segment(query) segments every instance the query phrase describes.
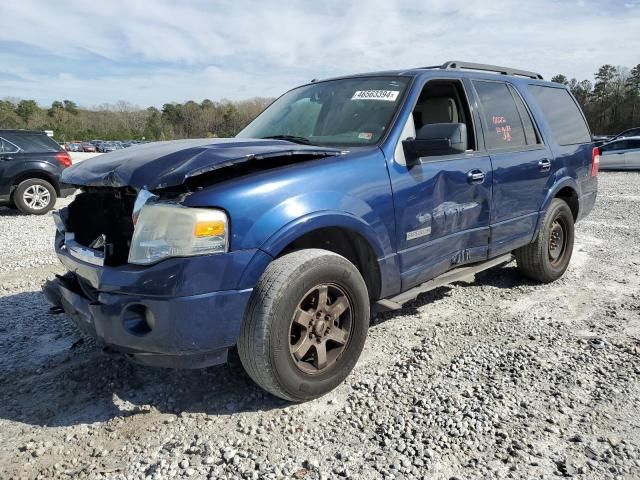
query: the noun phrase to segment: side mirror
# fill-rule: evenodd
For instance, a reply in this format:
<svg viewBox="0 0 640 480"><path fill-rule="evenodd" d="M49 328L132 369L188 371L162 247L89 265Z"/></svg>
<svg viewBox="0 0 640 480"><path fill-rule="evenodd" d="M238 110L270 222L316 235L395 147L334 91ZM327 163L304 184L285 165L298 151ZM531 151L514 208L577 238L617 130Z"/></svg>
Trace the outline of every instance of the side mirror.
<svg viewBox="0 0 640 480"><path fill-rule="evenodd" d="M415 139L408 139L403 141L403 146L407 162L411 164L418 162L421 157L430 156L460 154L466 152L468 146L467 141L467 131L465 123L437 123L424 125L418 132Z"/></svg>

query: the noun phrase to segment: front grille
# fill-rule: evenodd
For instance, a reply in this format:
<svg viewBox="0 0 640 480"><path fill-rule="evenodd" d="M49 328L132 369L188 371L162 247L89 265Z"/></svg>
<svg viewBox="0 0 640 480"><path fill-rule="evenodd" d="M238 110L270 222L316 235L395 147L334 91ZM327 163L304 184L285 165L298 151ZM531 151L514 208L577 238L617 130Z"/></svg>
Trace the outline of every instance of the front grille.
<svg viewBox="0 0 640 480"><path fill-rule="evenodd" d="M104 264L110 266L117 266L127 263L128 255L134 228L132 218L133 207L136 196L135 192L125 189L99 188L91 188L79 194L69 206L66 224L67 230L75 234L75 241L86 247L104 250Z"/></svg>

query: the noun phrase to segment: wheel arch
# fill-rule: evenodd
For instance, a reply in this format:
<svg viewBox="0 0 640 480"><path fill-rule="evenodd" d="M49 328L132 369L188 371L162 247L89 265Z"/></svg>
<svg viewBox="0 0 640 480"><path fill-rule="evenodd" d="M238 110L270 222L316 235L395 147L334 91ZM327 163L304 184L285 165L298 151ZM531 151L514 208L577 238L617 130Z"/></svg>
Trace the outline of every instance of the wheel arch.
<svg viewBox="0 0 640 480"><path fill-rule="evenodd" d="M349 228L328 226L316 229L301 235L289 243L277 254L276 258L291 252L304 249L317 248L330 251L346 258L356 267L362 276L367 286L368 294L371 299L378 299L381 288L381 275L374 249L366 238L361 234Z"/></svg>
<svg viewBox="0 0 640 480"><path fill-rule="evenodd" d="M244 273L241 282L242 288L254 285L270 261L291 252L308 248L317 248L327 250L342 255L354 264L363 277L368 288L370 299L379 298L384 280L378 259L384 257L384 249L372 228L361 219L342 212L318 212L318 213L304 216L290 223L268 238L260 248L260 252Z"/></svg>
<svg viewBox="0 0 640 480"><path fill-rule="evenodd" d="M569 203L569 201L574 202L574 207L570 206L576 219L579 212L579 201L580 189L575 179L571 177L565 177L555 182L546 195L540 210L541 213L547 210L552 200L556 198L561 198Z"/></svg>
<svg viewBox="0 0 640 480"><path fill-rule="evenodd" d="M48 172L40 170L32 170L30 171L22 172L15 177L14 178L11 183L10 193L11 199L15 191L19 184L26 180L33 179L38 179L45 180L53 186L57 196L61 195L60 189L60 185L58 179L53 175Z"/></svg>
<svg viewBox="0 0 640 480"><path fill-rule="evenodd" d="M573 215L575 221L578 217L580 208L579 203L579 188L577 183L573 177L566 177L558 181L549 189L541 207L539 213L536 227L532 238L535 239L537 236L541 227L543 218L552 201L556 198L560 198L568 203Z"/></svg>
<svg viewBox="0 0 640 480"><path fill-rule="evenodd" d="M554 198L559 198L565 201L568 205L571 210L574 219L574 223L578 218L579 212L579 198L577 193L575 189L568 185L559 189L555 194Z"/></svg>

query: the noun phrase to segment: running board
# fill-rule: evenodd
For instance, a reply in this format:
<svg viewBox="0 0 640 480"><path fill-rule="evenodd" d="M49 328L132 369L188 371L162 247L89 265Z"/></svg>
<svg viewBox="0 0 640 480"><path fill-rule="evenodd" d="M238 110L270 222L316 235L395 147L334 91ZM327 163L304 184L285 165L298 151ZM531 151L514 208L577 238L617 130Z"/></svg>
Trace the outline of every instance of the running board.
<svg viewBox="0 0 640 480"><path fill-rule="evenodd" d="M511 262L515 257L511 254L506 254L487 261L473 264L468 266L456 268L445 273L435 278L408 290L394 297L380 300L376 302L379 306L389 310L397 310L402 308L403 304L416 298L421 294L451 283L459 281L473 281L476 274L485 270Z"/></svg>

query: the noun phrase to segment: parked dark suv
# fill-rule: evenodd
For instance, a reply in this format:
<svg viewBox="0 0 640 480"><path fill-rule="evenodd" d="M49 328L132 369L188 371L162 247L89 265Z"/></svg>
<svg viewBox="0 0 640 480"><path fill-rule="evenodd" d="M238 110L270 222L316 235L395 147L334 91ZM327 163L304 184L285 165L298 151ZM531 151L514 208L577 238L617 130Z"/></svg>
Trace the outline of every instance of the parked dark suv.
<svg viewBox="0 0 640 480"><path fill-rule="evenodd" d="M582 112L568 89L529 71L450 61L442 66L357 75L315 82L294 89L281 96L235 138L158 142L107 154L67 169L62 180L83 190L72 203L57 213L56 252L70 272L45 285L45 293L55 307L66 312L82 330L99 339L106 347L142 364L171 367L202 367L226 361L228 350L237 345L243 367L260 386L280 397L298 402L319 396L338 385L355 366L366 340L371 304L394 310L423 292L515 259L522 274L539 282L551 282L564 275L574 246L574 223L590 213L596 198L599 155Z"/></svg>
<svg viewBox="0 0 640 480"><path fill-rule="evenodd" d="M5 205L16 207L24 213L41 215L46 213L54 207L57 198L66 196L74 192L75 188L60 183L60 176L63 170L71 165L71 159L68 153L42 131L14 130L0 130L0 206Z"/></svg>

